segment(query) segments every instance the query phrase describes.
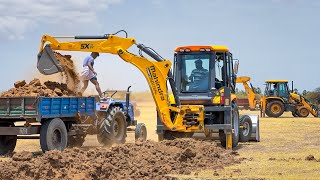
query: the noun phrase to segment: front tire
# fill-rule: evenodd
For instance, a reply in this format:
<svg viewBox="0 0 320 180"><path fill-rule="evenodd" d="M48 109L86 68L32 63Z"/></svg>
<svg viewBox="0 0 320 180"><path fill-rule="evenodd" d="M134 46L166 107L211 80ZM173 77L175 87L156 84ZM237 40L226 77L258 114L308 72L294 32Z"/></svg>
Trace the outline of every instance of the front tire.
<svg viewBox="0 0 320 180"><path fill-rule="evenodd" d="M303 117L304 118L309 116L309 110L305 107L303 106L299 108L298 107L297 114L299 117Z"/></svg>
<svg viewBox="0 0 320 180"><path fill-rule="evenodd" d="M275 100L276 101L272 101L267 104L266 112L267 116L276 118L281 116L284 112L285 108L283 103L281 101Z"/></svg>
<svg viewBox="0 0 320 180"><path fill-rule="evenodd" d="M144 141L147 139L147 131L146 127L144 123L138 123L135 129L135 140L139 140L140 139Z"/></svg>
<svg viewBox="0 0 320 180"><path fill-rule="evenodd" d="M252 132L252 122L250 116L246 115L245 115L240 118L240 126L244 127L243 128L239 129L239 141L242 142L248 142L250 139Z"/></svg>
<svg viewBox="0 0 320 180"><path fill-rule="evenodd" d="M106 146L110 146L114 143L120 144L125 143L126 135L127 137L126 131L127 127L126 118L121 108L119 107L112 107L107 111L109 112L102 112L101 111L102 115L97 136L97 138L100 144L102 144Z"/></svg>
<svg viewBox="0 0 320 180"><path fill-rule="evenodd" d="M40 144L43 152L53 150L60 150L60 151L64 150L67 146L67 130L65 125L63 121L59 118L54 118L56 119L45 120L42 124L40 131Z"/></svg>

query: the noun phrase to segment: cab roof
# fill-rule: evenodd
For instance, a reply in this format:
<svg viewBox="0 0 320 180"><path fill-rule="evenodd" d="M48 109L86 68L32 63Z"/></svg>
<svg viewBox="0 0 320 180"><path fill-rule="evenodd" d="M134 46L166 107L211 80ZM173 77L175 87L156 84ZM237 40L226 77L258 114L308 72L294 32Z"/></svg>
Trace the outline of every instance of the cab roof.
<svg viewBox="0 0 320 180"><path fill-rule="evenodd" d="M183 46L177 47L175 48L175 52L180 52L180 49L190 49L190 51L200 51L200 49L210 49L212 51L217 51L228 52L229 50L226 46L212 45L209 45L205 46Z"/></svg>
<svg viewBox="0 0 320 180"><path fill-rule="evenodd" d="M267 80L264 82L269 83L286 83L289 81L287 80Z"/></svg>

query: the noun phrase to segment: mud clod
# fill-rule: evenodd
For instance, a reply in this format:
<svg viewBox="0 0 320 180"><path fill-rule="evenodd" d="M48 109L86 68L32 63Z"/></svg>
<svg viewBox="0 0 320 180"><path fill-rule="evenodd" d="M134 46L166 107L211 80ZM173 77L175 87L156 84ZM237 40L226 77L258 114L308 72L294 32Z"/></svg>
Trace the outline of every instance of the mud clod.
<svg viewBox="0 0 320 180"><path fill-rule="evenodd" d="M14 87L17 88L21 87L25 85L26 85L26 81L24 80L20 81L18 81L14 83Z"/></svg>
<svg viewBox="0 0 320 180"><path fill-rule="evenodd" d="M316 160L314 156L312 155L308 155L305 159L305 160L310 161L315 161Z"/></svg>

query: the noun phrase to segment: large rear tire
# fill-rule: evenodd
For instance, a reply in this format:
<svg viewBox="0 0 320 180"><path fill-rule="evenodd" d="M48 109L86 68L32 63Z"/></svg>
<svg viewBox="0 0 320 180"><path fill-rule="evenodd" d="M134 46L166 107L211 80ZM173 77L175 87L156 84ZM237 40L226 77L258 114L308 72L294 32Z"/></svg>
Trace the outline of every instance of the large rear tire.
<svg viewBox="0 0 320 180"><path fill-rule="evenodd" d="M59 118L54 118L56 119L44 120L43 122L40 131L40 142L41 148L43 152L53 150L60 150L60 151L64 150L67 146L67 130L64 122Z"/></svg>
<svg viewBox="0 0 320 180"><path fill-rule="evenodd" d="M109 112L101 112L102 114L98 131L97 138L100 144L102 144L106 146L110 146L115 143L120 144L125 143L126 138L127 134L126 130L127 128L126 118L124 114L124 113L120 107L112 107L107 111Z"/></svg>
<svg viewBox="0 0 320 180"><path fill-rule="evenodd" d="M232 133L232 148L234 148L238 145L239 139L239 113L237 105L235 103L231 106L233 106L232 111L232 119L233 117L232 125L233 130L234 128L234 133ZM219 130L219 135L220 141L222 146L226 148L227 143L226 140L226 135L224 131L225 130Z"/></svg>
<svg viewBox="0 0 320 180"><path fill-rule="evenodd" d="M276 118L281 116L284 112L285 108L283 103L281 101L276 100L268 102L266 109L266 113L268 117L272 117Z"/></svg>
<svg viewBox="0 0 320 180"><path fill-rule="evenodd" d="M16 145L17 139L17 135L1 135L0 138L0 155L2 156L10 154L14 151ZM14 127L14 126L13 122L11 125L7 124L0 124L1 127Z"/></svg>

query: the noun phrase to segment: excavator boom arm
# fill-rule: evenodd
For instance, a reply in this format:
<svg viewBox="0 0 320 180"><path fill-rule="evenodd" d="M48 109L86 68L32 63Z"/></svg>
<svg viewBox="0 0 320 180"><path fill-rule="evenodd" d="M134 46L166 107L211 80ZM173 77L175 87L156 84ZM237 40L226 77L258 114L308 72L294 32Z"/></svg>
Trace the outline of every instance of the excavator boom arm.
<svg viewBox="0 0 320 180"><path fill-rule="evenodd" d="M58 42L55 38L45 34L42 38L42 42L38 56L38 68L41 73L45 71L39 67L39 64L51 61L57 63L52 65L54 66L60 63L51 55L45 55L45 51L53 54L52 50L76 51L93 52L108 53L118 55L125 61L134 65L142 72L148 83L159 113L159 116L162 122L168 129L173 130L182 131L186 129L182 122L183 113L180 113L180 107L171 106L168 99L167 80L172 64L169 60L159 60L156 53L154 54L150 53L142 44L137 45L137 47L147 53L158 61L150 60L144 57L136 56L126 50L136 43L135 39L131 38L124 38L112 35L101 36L95 40L84 40L89 37L74 38L77 39L82 39L84 41L66 42ZM62 67L50 72L52 74L61 71ZM176 112L176 116L172 119L171 112Z"/></svg>

